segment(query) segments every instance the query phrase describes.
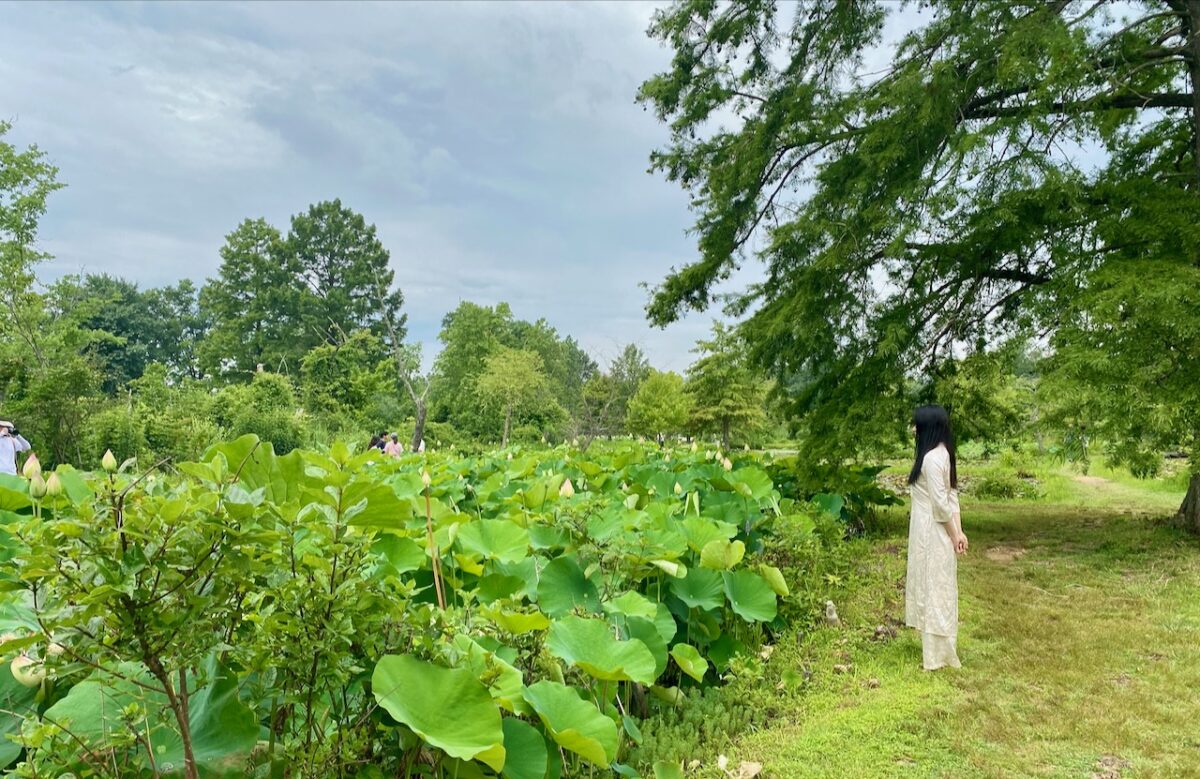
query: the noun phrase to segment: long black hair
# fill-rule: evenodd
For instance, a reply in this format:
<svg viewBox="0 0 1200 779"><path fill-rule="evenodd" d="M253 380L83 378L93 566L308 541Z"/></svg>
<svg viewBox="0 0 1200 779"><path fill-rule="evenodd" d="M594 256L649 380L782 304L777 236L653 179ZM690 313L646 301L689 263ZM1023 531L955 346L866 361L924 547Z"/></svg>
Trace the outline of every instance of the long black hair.
<svg viewBox="0 0 1200 779"><path fill-rule="evenodd" d="M954 438L948 412L940 405L925 405L915 409L912 422L916 429L916 445L915 460L908 481L911 485L916 482L920 474L925 455L939 445L944 445L949 455L951 487L957 488L956 460Z"/></svg>

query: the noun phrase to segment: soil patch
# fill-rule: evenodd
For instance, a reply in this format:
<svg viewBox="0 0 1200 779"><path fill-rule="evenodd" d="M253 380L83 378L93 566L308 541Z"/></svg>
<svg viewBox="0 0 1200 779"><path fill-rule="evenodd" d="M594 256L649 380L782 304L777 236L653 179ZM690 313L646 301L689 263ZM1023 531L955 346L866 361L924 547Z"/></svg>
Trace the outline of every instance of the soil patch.
<svg viewBox="0 0 1200 779"><path fill-rule="evenodd" d="M1021 547L1000 545L987 548L984 554L987 559L995 562L1010 563L1018 559L1024 555L1027 550Z"/></svg>

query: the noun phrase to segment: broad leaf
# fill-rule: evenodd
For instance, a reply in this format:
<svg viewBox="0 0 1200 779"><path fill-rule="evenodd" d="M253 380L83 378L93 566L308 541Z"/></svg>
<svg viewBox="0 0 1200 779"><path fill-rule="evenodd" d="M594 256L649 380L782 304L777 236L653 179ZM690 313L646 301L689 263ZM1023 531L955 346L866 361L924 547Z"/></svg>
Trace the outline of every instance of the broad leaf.
<svg viewBox="0 0 1200 779"><path fill-rule="evenodd" d="M525 693L526 700L534 709L553 740L560 746L603 768L607 768L616 756L619 743L619 737L617 727L613 720L602 714L593 703L583 700L573 688L551 681L541 681L527 687Z"/></svg>
<svg viewBox="0 0 1200 779"><path fill-rule="evenodd" d="M617 639L611 626L605 620L568 616L552 623L546 642L546 648L557 657L598 679L613 681L633 681L651 685L655 678L656 663L652 653L643 642L635 639L624 641Z"/></svg>

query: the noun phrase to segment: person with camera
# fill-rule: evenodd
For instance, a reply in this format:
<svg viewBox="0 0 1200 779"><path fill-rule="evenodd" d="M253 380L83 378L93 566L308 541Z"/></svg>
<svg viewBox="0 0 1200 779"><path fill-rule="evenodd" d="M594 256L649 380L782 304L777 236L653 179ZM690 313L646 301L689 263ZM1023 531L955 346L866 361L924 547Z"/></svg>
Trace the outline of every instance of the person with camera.
<svg viewBox="0 0 1200 779"><path fill-rule="evenodd" d="M17 453L30 450L31 445L17 430L12 422L0 420L0 472L16 476L17 470L16 465Z"/></svg>

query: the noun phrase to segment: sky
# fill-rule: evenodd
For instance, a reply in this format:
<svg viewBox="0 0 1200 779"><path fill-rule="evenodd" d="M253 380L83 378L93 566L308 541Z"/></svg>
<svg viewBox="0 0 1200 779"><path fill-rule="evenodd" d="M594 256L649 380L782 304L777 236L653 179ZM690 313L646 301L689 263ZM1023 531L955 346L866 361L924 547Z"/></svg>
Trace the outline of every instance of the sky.
<svg viewBox="0 0 1200 779"><path fill-rule="evenodd" d="M634 100L640 82L666 67L670 53L644 34L655 6L639 3L446 4L0 4L0 117L15 123L8 140L20 146L36 143L58 167L67 188L53 195L41 228L41 246L56 258L42 272L47 279L73 272L106 272L150 286L216 276L223 237L245 218L262 217L285 230L290 216L321 200L338 198L376 225L406 299L410 337L423 343L427 363L436 351L441 318L464 299L485 305L507 300L518 319L544 318L605 364L628 342L640 344L656 367L683 371L693 358L689 350L719 312L694 315L663 331L649 327L643 314L650 286L695 255L687 193L647 170L650 151L668 139L666 127Z"/></svg>

